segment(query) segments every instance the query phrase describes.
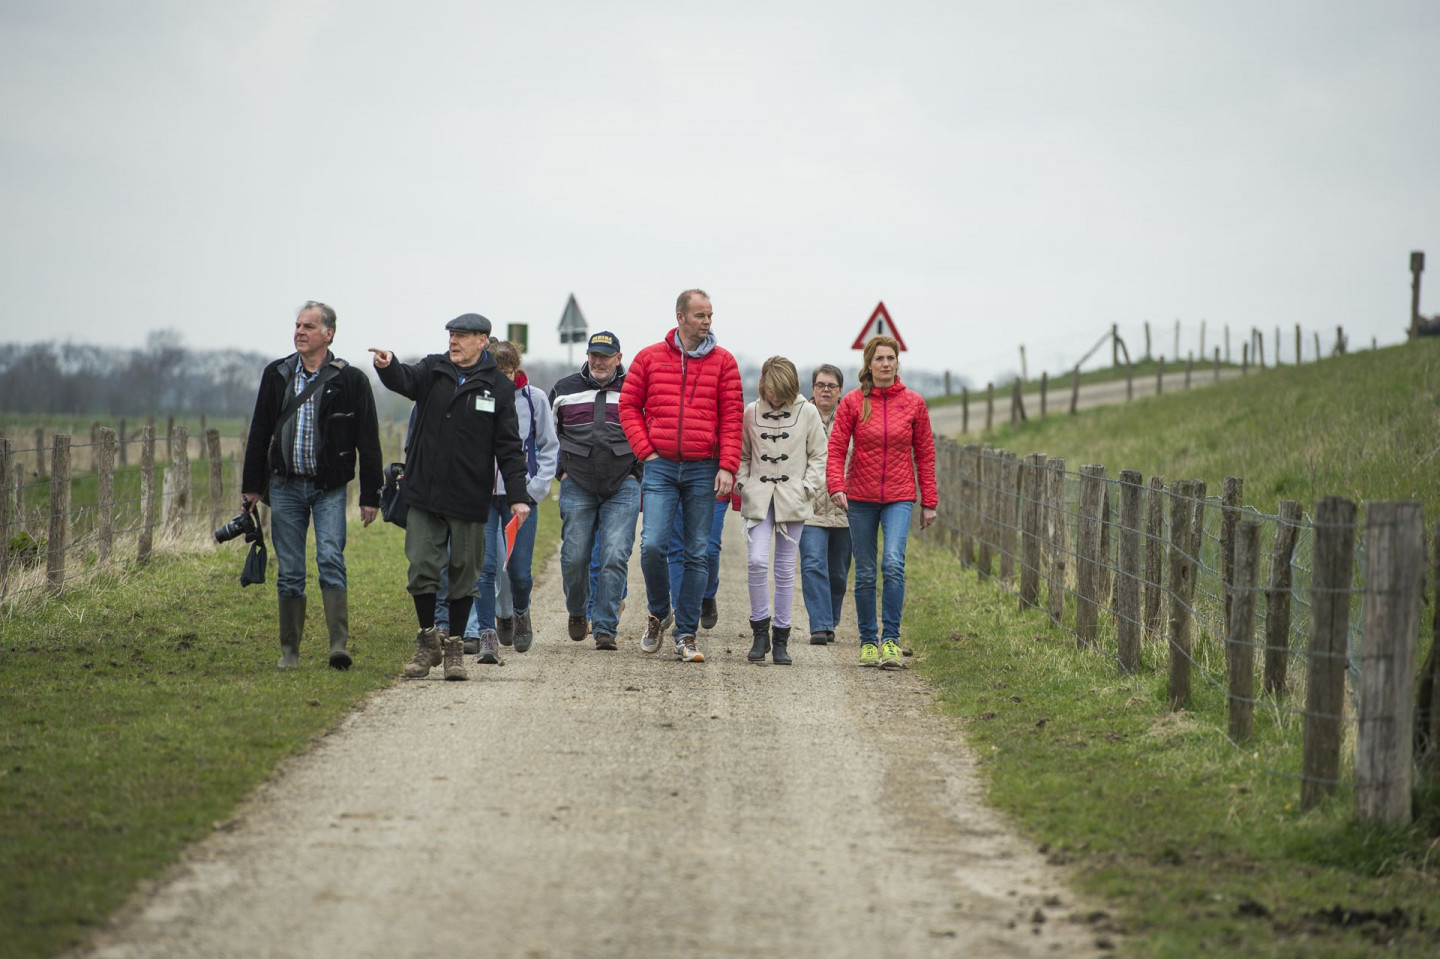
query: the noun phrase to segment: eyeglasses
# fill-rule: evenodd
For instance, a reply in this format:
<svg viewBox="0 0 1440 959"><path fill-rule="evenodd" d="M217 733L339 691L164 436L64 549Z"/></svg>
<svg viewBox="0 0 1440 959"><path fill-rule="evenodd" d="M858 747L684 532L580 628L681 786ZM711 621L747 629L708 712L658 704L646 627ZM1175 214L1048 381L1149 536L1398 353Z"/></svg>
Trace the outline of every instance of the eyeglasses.
<svg viewBox="0 0 1440 959"><path fill-rule="evenodd" d="M840 385L828 383L817 382L811 385L813 390L822 390L831 391L840 389Z"/></svg>

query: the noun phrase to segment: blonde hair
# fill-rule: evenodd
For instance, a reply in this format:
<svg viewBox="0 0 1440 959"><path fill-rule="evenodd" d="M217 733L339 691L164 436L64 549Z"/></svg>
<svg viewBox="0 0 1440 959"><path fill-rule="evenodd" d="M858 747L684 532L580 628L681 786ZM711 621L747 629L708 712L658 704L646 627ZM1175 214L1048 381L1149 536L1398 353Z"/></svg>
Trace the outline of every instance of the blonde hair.
<svg viewBox="0 0 1440 959"><path fill-rule="evenodd" d="M515 343L502 340L492 340L488 345L488 349L497 366L502 373L508 374L519 369L520 365L520 352Z"/></svg>
<svg viewBox="0 0 1440 959"><path fill-rule="evenodd" d="M768 392L775 406L788 406L794 402L799 392L799 384L798 373L793 363L783 356L772 356L763 363L760 376L759 385L762 397Z"/></svg>
<svg viewBox="0 0 1440 959"><path fill-rule="evenodd" d="M874 387L873 376L870 367L877 348L887 345L896 355L896 370L898 379L899 362L898 364L899 342L889 336L877 335L869 339L865 345L863 353L862 367L858 377L862 394L865 398L862 407L861 422L868 422L872 411L870 393Z"/></svg>

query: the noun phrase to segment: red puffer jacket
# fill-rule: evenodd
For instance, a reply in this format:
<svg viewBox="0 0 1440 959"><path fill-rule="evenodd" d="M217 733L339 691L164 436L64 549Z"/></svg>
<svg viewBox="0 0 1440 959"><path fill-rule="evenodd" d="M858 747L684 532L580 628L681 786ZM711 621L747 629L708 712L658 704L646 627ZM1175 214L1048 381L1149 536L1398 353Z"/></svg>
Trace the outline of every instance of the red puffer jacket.
<svg viewBox="0 0 1440 959"><path fill-rule="evenodd" d="M827 486L830 493L844 491L849 499L882 503L916 500L918 474L921 507L934 509L938 503L934 440L926 405L920 395L908 389L898 379L890 387L871 390L871 415L868 422L860 422L865 397L858 388L843 397L837 409L828 446ZM853 438L854 452L846 472L846 457Z"/></svg>
<svg viewBox="0 0 1440 959"><path fill-rule="evenodd" d="M732 473L738 471L742 444L744 405L741 378L733 355L709 341L710 347L701 357L683 354L678 341L678 330L672 329L662 342L640 350L630 364L619 402L620 420L630 446L642 462L652 453L673 461L719 460L719 467Z"/></svg>

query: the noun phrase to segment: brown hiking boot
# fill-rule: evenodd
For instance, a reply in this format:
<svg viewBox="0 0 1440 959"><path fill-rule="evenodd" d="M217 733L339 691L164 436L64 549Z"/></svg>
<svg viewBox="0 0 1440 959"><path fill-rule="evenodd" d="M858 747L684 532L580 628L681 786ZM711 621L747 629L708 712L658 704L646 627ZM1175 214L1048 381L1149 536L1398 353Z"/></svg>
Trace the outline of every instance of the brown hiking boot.
<svg viewBox="0 0 1440 959"><path fill-rule="evenodd" d="M515 617L501 617L497 616L495 620L497 634L499 645L507 647L512 646L516 628L516 622Z"/></svg>
<svg viewBox="0 0 1440 959"><path fill-rule="evenodd" d="M410 663L405 665L403 673L405 678L424 678L428 676L430 669L441 664L442 660L441 645L441 631L434 627L418 630L416 639L417 650Z"/></svg>
<svg viewBox="0 0 1440 959"><path fill-rule="evenodd" d="M463 663L463 638L457 638L451 639L447 637L443 645L444 679L451 681L461 681L468 680L468 673Z"/></svg>
<svg viewBox="0 0 1440 959"><path fill-rule="evenodd" d="M579 615L571 614L568 616L567 631L570 639L577 642L583 640L589 631L589 622L584 615Z"/></svg>

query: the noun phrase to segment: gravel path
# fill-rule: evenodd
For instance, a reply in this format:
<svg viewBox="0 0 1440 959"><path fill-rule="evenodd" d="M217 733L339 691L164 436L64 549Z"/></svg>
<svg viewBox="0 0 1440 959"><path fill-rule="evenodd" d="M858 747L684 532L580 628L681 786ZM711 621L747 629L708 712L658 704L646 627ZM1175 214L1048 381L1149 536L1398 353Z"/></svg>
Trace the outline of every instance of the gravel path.
<svg viewBox="0 0 1440 959"><path fill-rule="evenodd" d="M775 956L1097 956L1096 932L1073 918L1088 911L1062 886L1063 876L980 802L972 761L953 723L933 711L930 689L916 673L859 669L853 622L829 648L805 644L803 602L797 601L793 668L749 665L743 534L737 513L727 517L719 626L702 634L703 666L638 652L645 605L636 548L619 652L567 640L555 564L538 577L535 648L500 667L471 667L471 682L405 681L373 698L303 756L286 763L224 826L190 850L165 879L124 909L81 955L108 957L389 957L455 955L498 957Z"/></svg>

